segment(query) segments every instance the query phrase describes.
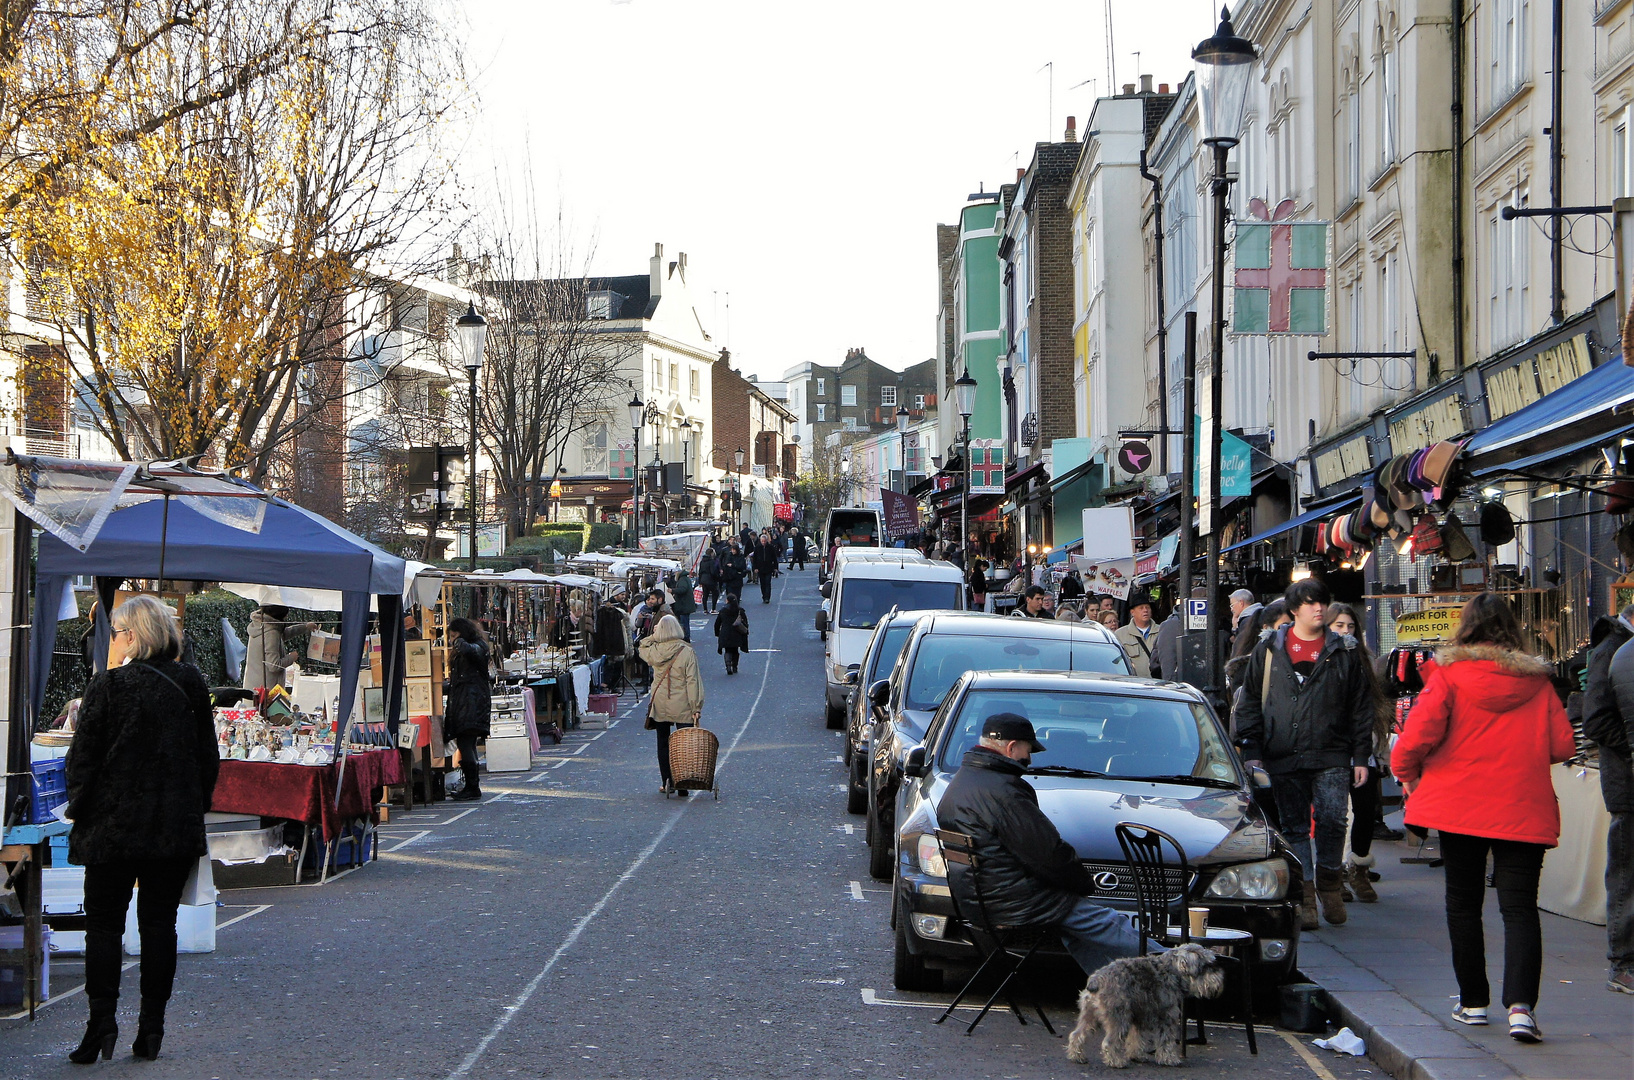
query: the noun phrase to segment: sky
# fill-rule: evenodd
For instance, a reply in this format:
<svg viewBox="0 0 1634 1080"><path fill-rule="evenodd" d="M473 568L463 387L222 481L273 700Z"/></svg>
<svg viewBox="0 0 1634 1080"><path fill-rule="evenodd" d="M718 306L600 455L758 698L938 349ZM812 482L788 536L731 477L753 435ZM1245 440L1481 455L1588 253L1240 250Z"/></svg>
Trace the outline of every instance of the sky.
<svg viewBox="0 0 1634 1080"><path fill-rule="evenodd" d="M1213 31L1219 0L1011 0L1001 3L954 0L760 0L466 0L468 65L477 105L464 159L476 209L514 217L529 193L541 216L555 222L578 272L601 275L644 274L655 242L664 243L666 260L685 250L701 318L743 371L774 379L797 362L838 363L853 346L895 369L936 355L935 224L954 222L967 194L1007 182L1030 161L1034 142L1060 139L1068 114L1085 130L1094 97L1110 92L1109 51L1119 85L1145 73L1178 86L1190 68L1189 49Z"/></svg>

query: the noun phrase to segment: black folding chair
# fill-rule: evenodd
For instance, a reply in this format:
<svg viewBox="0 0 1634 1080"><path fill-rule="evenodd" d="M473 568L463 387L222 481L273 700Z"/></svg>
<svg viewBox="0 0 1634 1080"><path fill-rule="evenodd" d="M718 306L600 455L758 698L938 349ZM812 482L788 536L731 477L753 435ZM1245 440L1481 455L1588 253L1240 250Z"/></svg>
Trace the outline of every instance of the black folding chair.
<svg viewBox="0 0 1634 1080"><path fill-rule="evenodd" d="M1239 955L1220 955L1221 960L1237 966L1241 985L1241 1015L1251 1053L1257 1055L1257 1043L1253 1020L1251 971L1248 958L1254 936L1246 931L1209 926L1201 937L1191 935L1189 918L1190 872L1186 854L1177 839L1157 829L1131 822L1119 822L1114 832L1124 853L1136 894L1137 908L1136 919L1140 937L1140 955L1146 955L1148 940L1170 948L1190 943L1229 949ZM1196 1019L1198 1034L1193 1040L1185 1037L1182 1024L1181 1053L1185 1056L1187 1044L1207 1044L1207 1033L1202 1015L1192 1009L1189 998L1186 1007L1188 1018ZM1164 844L1173 851L1178 861L1172 865L1165 859Z"/></svg>
<svg viewBox="0 0 1634 1080"><path fill-rule="evenodd" d="M937 833L949 871L948 880L956 917L966 926L983 957L981 964L935 1023L940 1024L950 1016L976 984L990 969L1003 972L1003 977L985 1004L968 1026L965 1035L970 1035L1002 995L1022 1027L1028 1023L1010 988L1023 967L1053 930L1051 926L997 926L989 918L980 883L980 861L971 836L957 831L938 829ZM1052 1036L1058 1035L1035 997L1031 1003L1041 1023Z"/></svg>

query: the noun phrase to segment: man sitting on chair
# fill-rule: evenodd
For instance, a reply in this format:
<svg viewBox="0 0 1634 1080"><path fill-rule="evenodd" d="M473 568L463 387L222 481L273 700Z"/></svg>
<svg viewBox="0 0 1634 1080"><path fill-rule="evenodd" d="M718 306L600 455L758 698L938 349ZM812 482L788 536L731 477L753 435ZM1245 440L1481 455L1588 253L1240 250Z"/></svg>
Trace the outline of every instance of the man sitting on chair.
<svg viewBox="0 0 1634 1080"><path fill-rule="evenodd" d="M940 827L970 835L980 868L979 891L989 922L995 927L1050 926L1059 932L1065 946L1087 975L1115 959L1139 955L1139 933L1133 918L1089 897L1095 885L1077 855L1038 806L1037 793L1022 777L1033 753L1044 751L1029 720L1015 713L1000 712L985 719L979 744L968 751L936 808ZM1165 951L1148 942L1148 953Z"/></svg>

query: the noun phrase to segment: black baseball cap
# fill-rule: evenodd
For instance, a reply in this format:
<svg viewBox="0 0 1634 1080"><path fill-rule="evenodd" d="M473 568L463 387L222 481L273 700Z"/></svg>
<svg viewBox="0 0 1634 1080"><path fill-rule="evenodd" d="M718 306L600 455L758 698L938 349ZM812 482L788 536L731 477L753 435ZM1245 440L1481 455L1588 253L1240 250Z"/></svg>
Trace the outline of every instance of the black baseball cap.
<svg viewBox="0 0 1634 1080"><path fill-rule="evenodd" d="M1037 740L1035 730L1029 720L1010 711L990 715L983 723L982 736L1007 741L1027 741L1033 753L1044 752L1047 748Z"/></svg>

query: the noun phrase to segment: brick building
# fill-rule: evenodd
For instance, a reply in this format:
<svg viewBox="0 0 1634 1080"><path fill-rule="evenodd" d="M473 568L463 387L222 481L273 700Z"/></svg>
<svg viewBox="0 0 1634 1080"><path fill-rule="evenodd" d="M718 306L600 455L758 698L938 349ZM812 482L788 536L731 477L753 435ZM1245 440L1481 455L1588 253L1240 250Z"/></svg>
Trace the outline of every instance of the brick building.
<svg viewBox="0 0 1634 1080"><path fill-rule="evenodd" d="M785 482L794 480L800 471L798 418L767 389L732 368L730 352L723 348L711 368L713 438L707 459L713 467L729 474L722 482L722 491L738 485L743 497L742 522L756 529L771 524L773 503L787 501ZM741 472L736 465L736 451L745 451Z"/></svg>
<svg viewBox="0 0 1634 1080"><path fill-rule="evenodd" d="M843 362L836 367L805 362L784 374L788 389L788 408L798 419L803 446L814 447L828 445L849 431L859 436L894 428L897 407L906 406L915 423L936 406L940 365L934 357L897 372L871 359L862 348L849 349Z"/></svg>

